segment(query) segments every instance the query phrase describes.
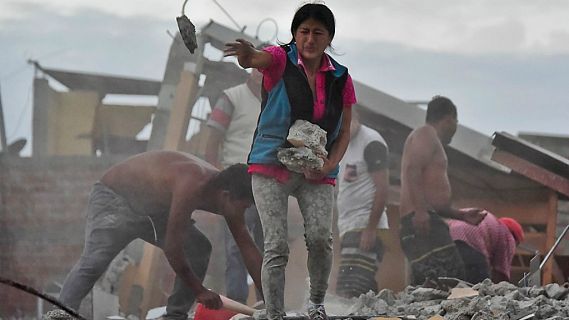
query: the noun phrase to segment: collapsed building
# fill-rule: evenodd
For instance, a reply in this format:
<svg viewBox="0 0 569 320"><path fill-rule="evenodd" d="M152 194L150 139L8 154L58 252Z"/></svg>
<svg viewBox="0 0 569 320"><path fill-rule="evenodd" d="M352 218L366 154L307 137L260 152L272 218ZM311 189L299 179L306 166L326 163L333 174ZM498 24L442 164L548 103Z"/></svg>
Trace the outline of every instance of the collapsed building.
<svg viewBox="0 0 569 320"><path fill-rule="evenodd" d="M56 296L64 277L81 253L83 244L84 210L90 187L107 168L128 156L148 150L167 149L187 152L203 157L207 134L204 124L209 106L214 104L222 90L246 81L247 73L232 62L209 60L203 50L207 45L220 50L226 42L242 37L258 45L260 40L212 21L200 31L198 51L192 55L186 49L179 35L172 40L163 80L138 79L49 68L35 63L32 156L28 158L19 157L16 152L3 152L0 161L0 261L2 275L30 285ZM563 154L569 143L569 138L548 139L539 135L516 137L498 133L492 138L461 125L447 150L454 205L462 207L473 206L485 208L497 215L514 217L527 229L527 238L514 257L512 280L516 284L530 269L530 260L536 255L543 257L553 245L561 229L569 223L568 160L529 142L547 142L547 146ZM405 139L412 129L424 123L425 110L421 107L354 81L363 124L377 130L385 137L391 151L390 168L391 189L387 213L389 219L391 240L377 277L381 287L397 292L406 289L408 276L404 256L398 244L400 158ZM159 249L140 241L128 247L83 305L81 313L94 318L106 309L119 308L121 312L143 318L151 308L162 306L173 282L173 274ZM292 200L289 225L290 261L287 270L286 302L289 309L299 308L304 301L298 291L306 289L306 255L302 233L302 218ZM223 290L223 255L221 219L197 212L194 217L215 246L206 282L213 290ZM30 316L48 309L37 298L3 287L0 291L0 317ZM543 284L566 281L569 274L569 249L562 244L540 272ZM124 105L104 102L112 95L151 96L156 105ZM330 282L333 292L338 262L336 260ZM146 129L149 133L147 138L139 136ZM55 90L54 82L66 89Z"/></svg>

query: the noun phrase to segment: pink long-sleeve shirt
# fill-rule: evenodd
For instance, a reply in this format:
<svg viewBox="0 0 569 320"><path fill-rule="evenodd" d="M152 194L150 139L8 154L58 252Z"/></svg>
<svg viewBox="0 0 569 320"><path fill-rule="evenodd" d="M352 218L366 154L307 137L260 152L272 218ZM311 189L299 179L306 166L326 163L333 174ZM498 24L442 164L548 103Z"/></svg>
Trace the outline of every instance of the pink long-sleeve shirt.
<svg viewBox="0 0 569 320"><path fill-rule="evenodd" d="M280 81L283 75L288 57L285 50L279 46L273 46L263 49L272 56L272 62L270 66L264 69L259 70L263 75L263 83L264 89L268 92ZM324 116L326 99L325 88L325 79L326 72L336 70L327 54L324 54L321 65L316 75L315 82L315 97L314 104L313 121L319 121ZM275 178L279 182L284 183L287 181L290 173L285 167L278 165L256 164L249 164L249 173L259 174ZM356 101L355 92L351 76L349 74L342 92L344 108L350 108ZM319 183L335 185L335 179L326 177L317 181L312 182ZM300 55L298 55L298 66L305 72L305 67Z"/></svg>

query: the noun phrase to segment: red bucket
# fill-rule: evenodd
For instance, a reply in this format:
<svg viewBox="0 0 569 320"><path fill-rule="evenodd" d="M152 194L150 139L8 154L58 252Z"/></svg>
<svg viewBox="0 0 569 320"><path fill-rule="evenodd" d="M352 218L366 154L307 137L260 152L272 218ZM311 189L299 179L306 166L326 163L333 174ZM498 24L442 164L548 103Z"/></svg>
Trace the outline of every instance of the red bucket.
<svg viewBox="0 0 569 320"><path fill-rule="evenodd" d="M224 309L213 310L215 309L209 309L200 303L198 303L194 316L194 320L228 320L232 317L238 313Z"/></svg>

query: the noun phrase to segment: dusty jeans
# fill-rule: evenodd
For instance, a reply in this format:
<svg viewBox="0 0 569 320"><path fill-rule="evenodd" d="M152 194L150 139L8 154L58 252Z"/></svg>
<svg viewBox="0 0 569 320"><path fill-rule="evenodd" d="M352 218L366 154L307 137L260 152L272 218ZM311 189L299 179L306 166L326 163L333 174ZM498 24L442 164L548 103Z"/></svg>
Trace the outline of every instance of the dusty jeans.
<svg viewBox="0 0 569 320"><path fill-rule="evenodd" d="M225 228L225 242L226 258L225 285L227 297L245 304L250 290L247 281L248 272L245 265L240 251L227 225L228 224L224 224ZM262 227L256 207L254 205L245 210L245 221L252 238L261 252L263 252L263 236ZM257 294L258 299L261 300L261 296Z"/></svg>
<svg viewBox="0 0 569 320"><path fill-rule="evenodd" d="M289 195L296 197L304 220L305 238L308 254L308 271L310 279L310 300L315 304L323 303L327 288L332 261L332 237L331 233L333 200L333 186L326 184L311 184L301 174L291 173L288 181L283 184L274 179L258 175L253 175L252 180L253 193L263 228L265 238L264 245L264 255L262 269L262 282L268 319L273 320L281 319L285 315L284 308L285 270L289 255L287 222L288 200Z"/></svg>
<svg viewBox="0 0 569 320"><path fill-rule="evenodd" d="M87 211L87 219L84 250L78 262L67 276L60 294L60 301L77 310L81 302L107 268L114 257L127 245L133 240L139 238L162 248L164 243L167 218L167 214L157 215L150 220L149 216L139 215L133 212L124 198L101 183L96 183L90 195ZM210 242L192 223L188 230L184 244L185 254L196 276L203 280L207 269L211 248ZM195 299L193 292L176 276L173 292L168 299L166 319L187 319L187 314Z"/></svg>

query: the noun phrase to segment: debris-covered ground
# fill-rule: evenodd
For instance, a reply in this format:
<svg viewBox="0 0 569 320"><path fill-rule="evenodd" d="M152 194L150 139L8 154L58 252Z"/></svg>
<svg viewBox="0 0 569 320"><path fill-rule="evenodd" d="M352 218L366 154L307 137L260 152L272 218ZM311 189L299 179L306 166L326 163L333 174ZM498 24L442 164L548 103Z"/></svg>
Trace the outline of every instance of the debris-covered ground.
<svg viewBox="0 0 569 320"><path fill-rule="evenodd" d="M568 284L561 286L557 284L551 284L544 287L520 288L512 284L505 282L494 284L489 279L472 287L479 292L477 296L448 299L450 292L434 289L418 287L407 287L402 293L394 293L386 288L376 295L371 292L356 299L352 299L353 304L349 308L348 314L362 316L384 316L408 318L427 319L437 315L453 320L520 319L569 319L569 294Z"/></svg>
<svg viewBox="0 0 569 320"><path fill-rule="evenodd" d="M472 287L471 296L454 298L450 292L436 289L410 286L400 293L395 293L388 289L383 289L377 294L370 292L357 298L349 299L339 298L331 295L327 297L326 305L329 315L334 315L334 319L350 319L350 315L355 319L382 319L377 317L408 319L421 319L478 320L556 320L569 319L569 283L562 286L555 284L550 284L543 287L532 287L520 288L510 283L504 282L493 284L489 279ZM65 319L74 319L59 311L46 315L45 319L56 320ZM302 313L288 313L295 319L300 319Z"/></svg>

